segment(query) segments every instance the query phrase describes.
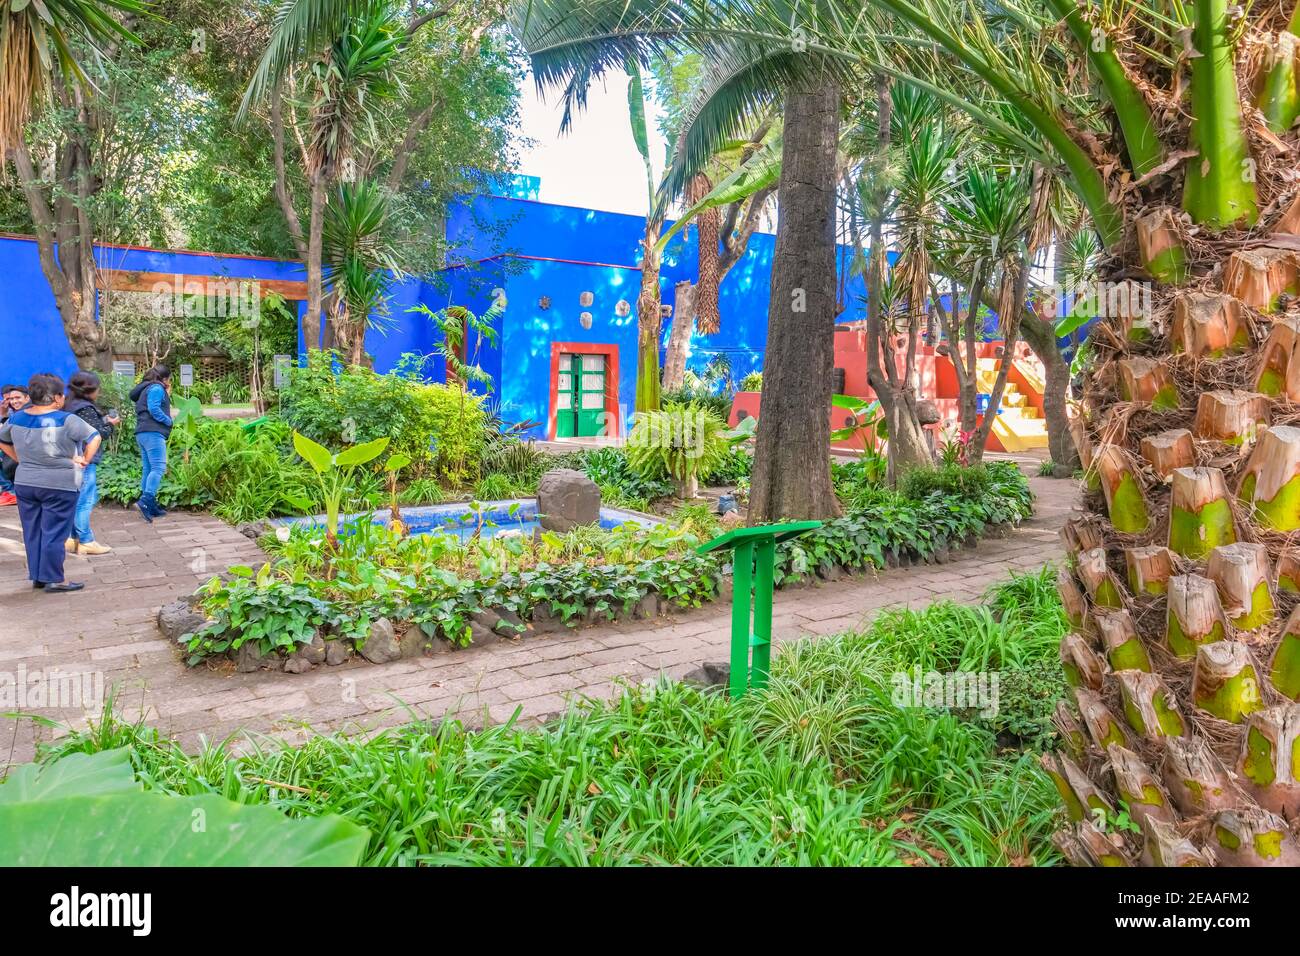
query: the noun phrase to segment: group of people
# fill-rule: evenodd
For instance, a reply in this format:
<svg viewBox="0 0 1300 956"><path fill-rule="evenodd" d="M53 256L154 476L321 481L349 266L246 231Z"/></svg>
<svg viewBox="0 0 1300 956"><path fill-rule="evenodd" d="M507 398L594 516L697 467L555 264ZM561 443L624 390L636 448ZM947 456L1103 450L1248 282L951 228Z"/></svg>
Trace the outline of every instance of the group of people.
<svg viewBox="0 0 1300 956"><path fill-rule="evenodd" d="M66 554L104 555L113 549L96 541L89 520L99 497L95 471L103 453L103 443L120 423L118 414L103 411L96 403L102 385L97 374L80 370L65 384L59 376L48 373L35 374L25 386L4 384L0 397L0 505L18 506L32 587L53 593L81 590L85 584L65 580L64 565ZM129 393L136 409L136 440L143 463L142 488L136 508L148 523L167 514L156 500L167 465L166 444L173 422L170 412L171 374L166 365L150 369Z"/></svg>

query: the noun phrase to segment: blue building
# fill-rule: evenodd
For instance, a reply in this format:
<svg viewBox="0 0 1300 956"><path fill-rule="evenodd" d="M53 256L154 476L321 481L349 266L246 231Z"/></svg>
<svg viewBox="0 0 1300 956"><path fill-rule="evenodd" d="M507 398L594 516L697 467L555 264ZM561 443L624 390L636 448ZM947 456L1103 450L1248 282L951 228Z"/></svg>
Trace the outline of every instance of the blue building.
<svg viewBox="0 0 1300 956"><path fill-rule="evenodd" d="M492 396L505 420L530 423L529 433L539 438L595 433L622 435L634 401L637 337L635 304L639 289L643 218L536 202L537 181L517 176L497 184L504 195L467 197L448 208L446 235L455 265L430 278L407 278L394 286L385 327L368 332L366 347L379 371L391 370L405 353L432 354L442 338L438 326L418 310L422 305L435 312L455 303L482 315L496 300L505 303L496 343L480 343L476 360L493 379ZM0 381L24 381L37 370L69 375L76 367L49 287L39 267L35 242L25 237L0 237L0 335L18 347L0 350ZM700 372L719 354L727 357L734 380L763 367L774 235L755 233L744 256L723 280L720 293L721 331L713 336L693 335L687 367ZM102 245L97 251L102 287L143 289L160 280L196 281L247 278L271 284L289 299L306 294L302 264L249 257ZM676 282L697 278L696 230L688 229L674 238L665 251L661 272L661 302L672 308ZM845 282L843 323L861 317L863 291L860 278ZM427 374L435 381L445 379L445 370L432 361ZM662 323L665 344L672 324L670 316Z"/></svg>

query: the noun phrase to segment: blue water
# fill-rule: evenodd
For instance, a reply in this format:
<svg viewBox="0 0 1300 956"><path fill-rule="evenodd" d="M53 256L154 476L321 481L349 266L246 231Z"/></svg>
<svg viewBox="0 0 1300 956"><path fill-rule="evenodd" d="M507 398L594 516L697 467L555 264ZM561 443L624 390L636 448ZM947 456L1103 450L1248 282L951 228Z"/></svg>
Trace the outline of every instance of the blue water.
<svg viewBox="0 0 1300 956"><path fill-rule="evenodd" d="M521 499L513 501L484 502L481 510L475 514L465 503L408 507L401 508L402 518L411 534L436 533L454 535L463 541L472 537L481 524L480 537L490 537L509 531L531 536L540 526L535 499ZM602 528L611 529L628 522L652 528L660 522L648 517L619 509L601 507L599 523ZM280 519L277 524L306 526L323 524L323 516ZM374 524L387 525L390 521L390 512L386 509L371 513ZM346 516L344 524L364 516L358 514Z"/></svg>

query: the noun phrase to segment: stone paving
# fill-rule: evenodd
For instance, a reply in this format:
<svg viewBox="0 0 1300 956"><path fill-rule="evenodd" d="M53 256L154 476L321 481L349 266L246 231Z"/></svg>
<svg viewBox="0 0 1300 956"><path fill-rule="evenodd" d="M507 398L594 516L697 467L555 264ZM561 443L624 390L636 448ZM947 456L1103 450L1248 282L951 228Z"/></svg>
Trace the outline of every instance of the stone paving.
<svg viewBox="0 0 1300 956"><path fill-rule="evenodd" d="M298 675L268 672L243 674L185 667L178 649L155 628L156 610L233 564L258 564L264 557L255 544L211 515L176 513L147 525L135 513L107 506L95 514L96 537L115 548L110 556L68 559L67 578L86 582L85 591L54 596L29 588L15 507L0 508L0 688L35 671L102 675L106 687L116 686L116 708L126 719L143 719L195 750L202 740L246 742L245 733L299 741L312 732L342 730L363 732L420 718L454 715L471 725L505 721L517 711L520 721L537 722L562 711L573 694L605 699L617 694L621 680L641 681L662 672L678 677L707 660L727 659L730 609L724 602L654 620L609 624L376 666L359 660ZM921 606L941 598L974 603L988 586L1012 572L1034 569L1060 556L1056 532L1079 500L1076 483L1030 477L1037 499L1035 516L1006 537L987 539L944 564L897 569L777 592L773 642L841 633L859 627L882 607ZM36 743L61 732L35 721L0 717L0 766L31 760ZM68 725L85 722L82 709L57 709L29 700L15 708L0 695L0 713L13 710L44 715Z"/></svg>

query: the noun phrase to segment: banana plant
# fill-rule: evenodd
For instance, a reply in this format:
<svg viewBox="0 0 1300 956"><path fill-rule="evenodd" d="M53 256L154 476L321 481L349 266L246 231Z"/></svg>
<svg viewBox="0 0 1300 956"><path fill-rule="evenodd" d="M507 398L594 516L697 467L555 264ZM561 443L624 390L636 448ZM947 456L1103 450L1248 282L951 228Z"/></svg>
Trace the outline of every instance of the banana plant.
<svg viewBox="0 0 1300 956"><path fill-rule="evenodd" d="M391 438L384 436L334 453L296 430L293 433L293 444L296 451L309 465L315 473L325 505L326 529L327 542L332 552L337 550L337 540L342 502L351 488L353 475L358 467L375 459L387 448Z"/></svg>

